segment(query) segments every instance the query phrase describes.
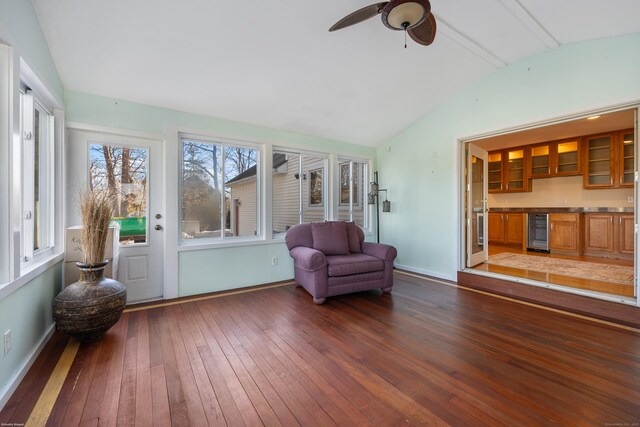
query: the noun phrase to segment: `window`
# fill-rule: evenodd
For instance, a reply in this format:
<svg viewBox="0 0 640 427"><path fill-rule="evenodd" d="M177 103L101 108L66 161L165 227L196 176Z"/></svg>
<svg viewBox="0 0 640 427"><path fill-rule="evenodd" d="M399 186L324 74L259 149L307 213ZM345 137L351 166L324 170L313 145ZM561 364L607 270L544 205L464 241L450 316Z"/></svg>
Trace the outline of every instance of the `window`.
<svg viewBox="0 0 640 427"><path fill-rule="evenodd" d="M316 169L310 171L309 188L309 207L323 207L323 169Z"/></svg>
<svg viewBox="0 0 640 427"><path fill-rule="evenodd" d="M259 152L257 148L234 143L208 140L183 136L181 140L182 148L182 183L181 187L182 207L181 239L197 239L206 238L225 239L229 238L255 236L260 234L258 221L259 215L258 201L259 177Z"/></svg>
<svg viewBox="0 0 640 427"><path fill-rule="evenodd" d="M354 221L360 226L364 228L368 227L368 211L366 208L366 196L365 192L367 187L368 173L368 167L367 163L344 159L338 159L339 170L338 195L339 199L338 208L338 220Z"/></svg>
<svg viewBox="0 0 640 427"><path fill-rule="evenodd" d="M326 189L325 179L327 166L327 158L321 156L274 150L273 158L272 201L272 226L274 236L283 234L292 226L303 222L322 221L327 218Z"/></svg>
<svg viewBox="0 0 640 427"><path fill-rule="evenodd" d="M108 190L113 191L116 195L113 220L120 225L120 244L146 243L148 234L147 225L147 210L148 190L147 186L148 152L147 148L97 144L89 144L89 160L90 188Z"/></svg>
<svg viewBox="0 0 640 427"><path fill-rule="evenodd" d="M22 230L21 255L23 262L29 262L37 255L46 251L54 245L53 199L54 195L53 162L53 117L33 95L28 89L21 93L22 158Z"/></svg>

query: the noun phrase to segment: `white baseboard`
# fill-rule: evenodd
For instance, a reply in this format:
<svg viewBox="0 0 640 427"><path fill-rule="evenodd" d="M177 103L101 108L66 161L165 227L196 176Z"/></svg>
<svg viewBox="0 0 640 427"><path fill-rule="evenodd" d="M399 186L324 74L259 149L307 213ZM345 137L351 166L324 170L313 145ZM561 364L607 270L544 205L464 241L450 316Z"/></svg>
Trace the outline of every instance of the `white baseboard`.
<svg viewBox="0 0 640 427"><path fill-rule="evenodd" d="M25 376L55 331L55 323L53 323L46 331L38 344L31 352L29 356L18 371L5 388L0 391L0 411L2 410Z"/></svg>
<svg viewBox="0 0 640 427"><path fill-rule="evenodd" d="M406 271L424 275L433 277L454 282L456 282L457 278L453 276L439 272L423 269L395 263L395 267L402 270L406 270Z"/></svg>

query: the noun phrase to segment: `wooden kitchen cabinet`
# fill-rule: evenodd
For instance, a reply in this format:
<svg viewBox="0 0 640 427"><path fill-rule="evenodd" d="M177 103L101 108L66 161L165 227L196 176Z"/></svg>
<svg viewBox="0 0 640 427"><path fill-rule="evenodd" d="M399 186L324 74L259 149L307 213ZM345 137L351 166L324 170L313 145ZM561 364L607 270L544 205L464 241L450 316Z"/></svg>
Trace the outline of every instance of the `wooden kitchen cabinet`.
<svg viewBox="0 0 640 427"><path fill-rule="evenodd" d="M505 214L501 213L489 213L488 231L489 243L505 243Z"/></svg>
<svg viewBox="0 0 640 427"><path fill-rule="evenodd" d="M550 229L549 236L549 249L553 252L560 252L574 255L578 255L581 251L581 230L582 224L580 214L574 213L553 213L549 215L549 225Z"/></svg>
<svg viewBox="0 0 640 427"><path fill-rule="evenodd" d="M489 243L515 245L522 246L524 243L524 214L520 213L489 213L489 221L488 225Z"/></svg>
<svg viewBox="0 0 640 427"><path fill-rule="evenodd" d="M505 242L508 244L524 245L524 214L520 213L507 213L505 216L506 225L505 223Z"/></svg>
<svg viewBox="0 0 640 427"><path fill-rule="evenodd" d="M587 213L585 216L585 241L584 245L585 253L591 251L604 252L608 252L612 253L614 250L614 222L613 214L607 213Z"/></svg>
<svg viewBox="0 0 640 427"><path fill-rule="evenodd" d="M621 187L633 187L635 178L635 145L636 143L633 129L627 130L619 133L619 145L617 167L618 165L618 185Z"/></svg>
<svg viewBox="0 0 640 427"><path fill-rule="evenodd" d="M525 192L530 191L531 187L530 183L531 179L529 175L529 150L525 147L516 147L518 148L509 149L488 153L488 160L489 174L488 185L490 193L503 192Z"/></svg>
<svg viewBox="0 0 640 427"><path fill-rule="evenodd" d="M619 228L618 233L618 253L624 254L633 255L635 246L635 229L634 214L618 214L618 224Z"/></svg>
<svg viewBox="0 0 640 427"><path fill-rule="evenodd" d="M495 192L503 192L503 154L500 150L500 152L493 152L488 154L488 190L490 193Z"/></svg>
<svg viewBox="0 0 640 427"><path fill-rule="evenodd" d="M585 153L584 188L591 189L625 187L633 187L635 178L635 141L633 129L585 137L583 145Z"/></svg>
<svg viewBox="0 0 640 427"><path fill-rule="evenodd" d="M603 213L587 213L585 216L585 233L584 254L590 256L594 256L625 259L632 258L634 251L635 223L633 214Z"/></svg>
<svg viewBox="0 0 640 427"><path fill-rule="evenodd" d="M573 139L562 140L533 145L529 147L530 151L530 161L529 174L531 178L546 178L550 177L578 175L581 173L580 150L580 141L577 137Z"/></svg>

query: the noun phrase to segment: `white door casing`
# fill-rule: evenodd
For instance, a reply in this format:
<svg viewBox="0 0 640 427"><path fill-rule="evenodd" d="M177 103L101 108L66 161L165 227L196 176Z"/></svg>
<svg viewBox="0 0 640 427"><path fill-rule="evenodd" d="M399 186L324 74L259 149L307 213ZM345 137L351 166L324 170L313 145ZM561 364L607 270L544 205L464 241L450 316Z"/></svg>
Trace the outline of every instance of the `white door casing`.
<svg viewBox="0 0 640 427"><path fill-rule="evenodd" d="M68 178L70 196L67 202L67 226L81 224L77 207L78 193L87 188L90 176L90 147L98 145L133 148L146 153L146 237L138 239L140 243L120 245L117 266L117 279L127 287L128 303L133 303L159 299L163 298L164 289L163 280L164 254L164 212L163 199L164 195L162 174L163 166L163 142L159 140L111 133L76 129L69 129Z"/></svg>

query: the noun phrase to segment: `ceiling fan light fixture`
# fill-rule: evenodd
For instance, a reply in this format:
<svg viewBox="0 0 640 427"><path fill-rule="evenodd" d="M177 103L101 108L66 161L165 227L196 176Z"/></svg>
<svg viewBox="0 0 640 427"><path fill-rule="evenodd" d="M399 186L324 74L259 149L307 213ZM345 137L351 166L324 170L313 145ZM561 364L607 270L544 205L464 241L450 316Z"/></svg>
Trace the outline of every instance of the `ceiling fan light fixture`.
<svg viewBox="0 0 640 427"><path fill-rule="evenodd" d="M382 21L387 27L396 30L405 30L413 28L424 22L430 12L430 4L428 0L395 0L389 2L384 8L382 12Z"/></svg>

